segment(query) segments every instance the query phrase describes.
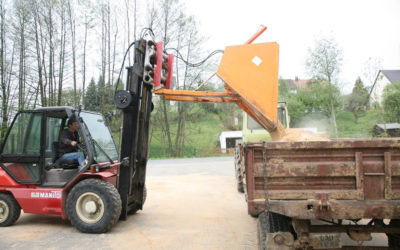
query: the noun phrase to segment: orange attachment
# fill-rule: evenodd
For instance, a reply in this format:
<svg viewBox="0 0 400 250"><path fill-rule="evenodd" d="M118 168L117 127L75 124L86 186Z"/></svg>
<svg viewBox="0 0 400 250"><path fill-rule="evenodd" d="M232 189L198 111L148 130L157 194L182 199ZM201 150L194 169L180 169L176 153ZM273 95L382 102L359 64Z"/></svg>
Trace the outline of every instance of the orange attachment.
<svg viewBox="0 0 400 250"><path fill-rule="evenodd" d="M163 95L166 100L180 101L197 102L213 102L217 103L228 102L234 102L236 103L241 102L241 98L236 94L225 92L220 92L200 91L178 90L160 89L153 92L159 95Z"/></svg>
<svg viewBox="0 0 400 250"><path fill-rule="evenodd" d="M267 27L263 25L260 25L260 27L259 31L258 31L244 44L250 44L260 35L267 29Z"/></svg>
<svg viewBox="0 0 400 250"><path fill-rule="evenodd" d="M279 45L275 43L250 44L267 29L263 25L244 45L226 47L220 65L216 74L226 83L225 85L226 93L179 90L172 90L163 88L154 91L155 94L162 95L167 100L198 102L234 102L267 130L274 133L277 131L281 134L279 128L283 126L277 121L278 83Z"/></svg>
<svg viewBox="0 0 400 250"><path fill-rule="evenodd" d="M229 87L233 92L239 95L242 100L238 105L248 113L266 129L270 130L275 127L272 123L277 123L277 118L278 86L279 44L273 43L252 44L248 45L230 46L226 48L218 69L217 74Z"/></svg>

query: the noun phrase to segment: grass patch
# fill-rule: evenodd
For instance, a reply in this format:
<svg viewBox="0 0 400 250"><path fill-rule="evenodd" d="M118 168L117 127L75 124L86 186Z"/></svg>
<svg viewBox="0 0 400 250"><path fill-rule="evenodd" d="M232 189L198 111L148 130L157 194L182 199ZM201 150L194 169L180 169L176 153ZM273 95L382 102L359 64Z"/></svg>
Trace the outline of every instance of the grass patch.
<svg viewBox="0 0 400 250"><path fill-rule="evenodd" d="M221 155L218 143L219 139L219 135L224 129L222 125L221 125L217 116L213 114L209 114L198 122L193 122L187 121L185 124L185 146L183 154L183 157L195 157L216 156ZM153 128L152 131L149 157L153 159L156 158L170 158L168 147L168 142L167 138L163 138L160 128ZM172 144L174 145L176 134L177 124L170 124L171 136Z"/></svg>
<svg viewBox="0 0 400 250"><path fill-rule="evenodd" d="M360 115L357 124L354 123L354 117L352 113L347 111L341 111L337 113L337 119L339 138L368 138L372 137L372 130L374 126L381 120L380 117L379 112L375 110L370 110Z"/></svg>
<svg viewBox="0 0 400 250"><path fill-rule="evenodd" d="M372 130L374 126L378 123L384 119L381 116L379 111L375 110L369 110L359 115L357 124L354 123L354 117L352 113L347 111L342 110L336 112L336 120L338 128L338 134L339 138L368 138L372 137ZM318 131L327 134L331 138L335 138L335 134L334 127L330 119L321 113L312 113L303 117L298 127L303 128L317 128Z"/></svg>
<svg viewBox="0 0 400 250"><path fill-rule="evenodd" d="M199 121L195 122L187 121L185 125L185 146L183 156L187 158L194 157L224 156L228 155L220 153L219 140L219 136L222 131L228 130L222 125L220 120L216 114L209 113L204 115ZM354 117L352 113L347 111L338 111L336 115L338 128L339 138L368 138L372 137L372 130L375 124L380 123L383 119L379 111L375 110L370 110L360 115L357 124L354 123ZM151 135L149 158L153 159L172 158L169 154L167 138L163 138L160 127L152 127L150 131ZM332 138L336 138L333 126L329 118L320 113L313 113L304 117L298 127L313 127L317 128L319 132L324 132ZM177 125L171 122L170 127L172 144L175 144L176 131ZM114 137L118 145L119 136L116 133Z"/></svg>

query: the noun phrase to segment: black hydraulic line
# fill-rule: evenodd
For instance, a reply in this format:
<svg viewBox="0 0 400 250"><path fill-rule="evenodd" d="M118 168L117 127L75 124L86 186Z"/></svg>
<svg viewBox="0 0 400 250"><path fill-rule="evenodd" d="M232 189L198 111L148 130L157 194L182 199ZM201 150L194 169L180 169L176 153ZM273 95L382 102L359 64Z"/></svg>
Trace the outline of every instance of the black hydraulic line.
<svg viewBox="0 0 400 250"><path fill-rule="evenodd" d="M175 48L166 48L165 51L172 50L174 50L176 53L176 57L181 60L187 65L190 67L198 67L205 63L208 59L215 55L219 53L224 53L224 50L216 50L210 53L206 58L199 62L195 63L191 63L185 60L180 52Z"/></svg>

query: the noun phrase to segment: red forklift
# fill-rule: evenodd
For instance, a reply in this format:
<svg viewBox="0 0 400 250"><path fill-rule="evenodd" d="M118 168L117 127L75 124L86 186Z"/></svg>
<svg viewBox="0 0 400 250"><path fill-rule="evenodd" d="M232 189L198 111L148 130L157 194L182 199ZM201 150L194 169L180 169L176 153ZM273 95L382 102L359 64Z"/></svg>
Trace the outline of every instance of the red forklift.
<svg viewBox="0 0 400 250"><path fill-rule="evenodd" d="M148 154L149 121L152 108L152 89L169 86L172 74L172 56L164 55L162 43L155 43L153 38L147 39L142 38L133 43L135 57L133 66L127 67L127 78L125 90L116 91L114 99L116 107L122 111L122 127L119 153L107 124L107 120L100 114L70 107L44 107L29 111L20 111L16 115L0 148L0 226L10 226L20 217L21 209L26 213L60 215L64 219L69 219L78 230L85 233L105 233L120 219L125 221L128 215L142 209L146 196L145 179ZM69 118L77 119L81 141L79 147L89 163L79 171L78 162L57 160L60 133L65 127Z"/></svg>

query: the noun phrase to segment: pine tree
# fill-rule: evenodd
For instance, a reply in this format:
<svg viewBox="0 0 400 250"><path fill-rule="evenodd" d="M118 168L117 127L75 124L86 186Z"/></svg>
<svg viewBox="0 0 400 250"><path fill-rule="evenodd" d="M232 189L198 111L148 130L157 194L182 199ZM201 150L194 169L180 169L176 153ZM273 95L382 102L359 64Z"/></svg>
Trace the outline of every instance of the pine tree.
<svg viewBox="0 0 400 250"><path fill-rule="evenodd" d="M369 93L368 92L360 78L359 76L356 81L351 94L347 103L346 108L349 111L353 113L354 117L354 123L357 124L359 115L366 110L367 106Z"/></svg>
<svg viewBox="0 0 400 250"><path fill-rule="evenodd" d="M98 95L98 91L97 91L95 82L94 78L92 78L87 89L85 93L85 101L84 99L85 109L88 110L93 111L97 111L98 109L99 102L97 101L99 100Z"/></svg>

